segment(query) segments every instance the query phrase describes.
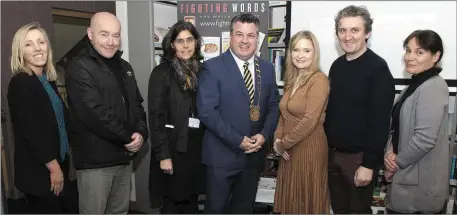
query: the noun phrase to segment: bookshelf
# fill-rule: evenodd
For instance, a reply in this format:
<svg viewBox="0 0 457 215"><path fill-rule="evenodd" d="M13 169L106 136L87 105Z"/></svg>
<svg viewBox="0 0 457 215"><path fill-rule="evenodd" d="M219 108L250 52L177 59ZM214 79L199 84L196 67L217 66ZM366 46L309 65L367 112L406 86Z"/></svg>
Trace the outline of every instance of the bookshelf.
<svg viewBox="0 0 457 215"><path fill-rule="evenodd" d="M282 97L284 91L283 70L285 61L286 46L287 38L289 38L288 34L287 26L291 26L286 23L289 21L290 15L287 15L287 7L290 7L290 1L269 1L269 10L270 16L268 28L269 28L267 35L269 58L275 69L276 81L278 87L279 93ZM269 154L266 155L265 170L262 174L262 177L269 178L276 178L276 174L278 167L280 158L275 155L271 144L270 143ZM271 32L279 29L283 29L282 30L279 36L277 31L276 33ZM270 204L273 204L273 200L272 198Z"/></svg>
<svg viewBox="0 0 457 215"><path fill-rule="evenodd" d="M450 143L450 151L452 154L450 161L450 181L449 198L446 207L446 214L455 214L457 209L457 168L456 160L457 156L457 139L456 141L457 136L456 131L457 133L457 100L455 96L454 97L454 108L453 113L449 113L450 130L450 135L449 139Z"/></svg>
<svg viewBox="0 0 457 215"><path fill-rule="evenodd" d="M161 42L154 42L153 45L154 49L153 50L154 53L153 54L154 58L153 63L153 68L159 65L161 61L161 59L164 53L163 50ZM154 28L154 34L156 34L156 28Z"/></svg>
<svg viewBox="0 0 457 215"><path fill-rule="evenodd" d="M268 37L268 47L270 59L270 62L274 65L277 85L278 85L280 95L283 95L284 91L284 70L287 41L289 37L288 35L289 31L287 28L288 26L288 19L291 15L286 13L291 10L286 9L290 6L290 1L270 1L269 7L270 11L270 17Z"/></svg>
<svg viewBox="0 0 457 215"><path fill-rule="evenodd" d="M153 46L153 52L154 60L153 67L158 66L163 55L163 51L161 41L167 32L168 28L169 28L178 21L177 18L177 1L157 1L153 3L154 11L154 16L153 29L154 37L158 36L158 42L154 41Z"/></svg>
<svg viewBox="0 0 457 215"><path fill-rule="evenodd" d="M158 42L154 42L154 45L155 49L162 49L162 44Z"/></svg>

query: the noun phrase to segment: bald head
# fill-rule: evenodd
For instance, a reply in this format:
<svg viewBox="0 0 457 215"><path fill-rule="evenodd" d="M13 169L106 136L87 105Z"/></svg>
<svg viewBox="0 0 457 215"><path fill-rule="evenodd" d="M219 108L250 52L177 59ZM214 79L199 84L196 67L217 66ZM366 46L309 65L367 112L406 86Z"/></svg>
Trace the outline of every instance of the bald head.
<svg viewBox="0 0 457 215"><path fill-rule="evenodd" d="M106 58L112 58L119 48L121 40L120 35L121 28L119 19L111 13L105 12L100 12L93 15L91 19L90 26L87 31L90 40L92 44L99 54Z"/></svg>
<svg viewBox="0 0 457 215"><path fill-rule="evenodd" d="M94 14L91 18L90 26L91 28L95 28L98 26L108 25L112 25L117 27L120 28L120 22L118 18L112 14L108 12L101 12Z"/></svg>

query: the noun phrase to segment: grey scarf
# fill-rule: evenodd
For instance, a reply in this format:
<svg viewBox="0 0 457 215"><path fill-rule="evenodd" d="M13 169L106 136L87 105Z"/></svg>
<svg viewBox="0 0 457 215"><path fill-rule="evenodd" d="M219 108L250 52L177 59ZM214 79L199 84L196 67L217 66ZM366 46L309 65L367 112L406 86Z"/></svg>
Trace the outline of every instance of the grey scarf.
<svg viewBox="0 0 457 215"><path fill-rule="evenodd" d="M183 90L191 90L195 91L198 83L197 77L197 73L199 70L199 61L194 58L185 61L178 58L179 57L174 57L171 62L172 67L176 70L177 77L178 77L182 87L183 87Z"/></svg>

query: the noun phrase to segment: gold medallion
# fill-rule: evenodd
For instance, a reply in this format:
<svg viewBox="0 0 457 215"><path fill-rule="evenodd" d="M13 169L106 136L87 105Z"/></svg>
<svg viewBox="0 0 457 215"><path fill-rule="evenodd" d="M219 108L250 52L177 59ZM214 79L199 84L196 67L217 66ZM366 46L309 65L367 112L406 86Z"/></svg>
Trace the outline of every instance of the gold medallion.
<svg viewBox="0 0 457 215"><path fill-rule="evenodd" d="M258 121L260 116L260 107L258 106L251 106L250 111L250 119L253 121Z"/></svg>

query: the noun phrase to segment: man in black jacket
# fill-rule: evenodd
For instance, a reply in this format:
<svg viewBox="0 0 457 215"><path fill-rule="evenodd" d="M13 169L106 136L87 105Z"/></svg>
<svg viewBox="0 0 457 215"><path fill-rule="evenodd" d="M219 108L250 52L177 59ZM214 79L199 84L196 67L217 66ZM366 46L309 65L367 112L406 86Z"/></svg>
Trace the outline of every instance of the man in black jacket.
<svg viewBox="0 0 457 215"><path fill-rule="evenodd" d="M142 105L143 99L138 89L132 67L120 57L121 53L118 49L121 41L120 35L121 29L119 20L112 14L105 12L95 14L92 18L90 26L87 31L89 40L86 47L69 63L65 77L69 109L73 124L72 141L74 165L77 171L77 181L80 198L79 206L81 214L127 213L129 208L131 175L133 170L130 164L132 157L140 148L147 135L146 115Z"/></svg>

